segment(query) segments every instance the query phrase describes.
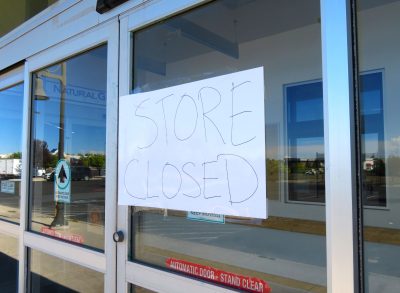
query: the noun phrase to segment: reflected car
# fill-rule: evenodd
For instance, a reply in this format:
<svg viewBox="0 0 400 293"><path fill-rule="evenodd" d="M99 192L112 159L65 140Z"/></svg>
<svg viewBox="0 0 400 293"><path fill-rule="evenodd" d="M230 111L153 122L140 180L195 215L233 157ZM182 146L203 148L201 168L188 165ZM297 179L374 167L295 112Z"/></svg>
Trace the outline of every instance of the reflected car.
<svg viewBox="0 0 400 293"><path fill-rule="evenodd" d="M81 166L72 166L71 169L71 179L74 181L82 180L87 181L91 178L93 177L91 173L91 171L89 167ZM55 176L54 170L53 172L44 174L43 177L45 179L48 181L54 181L54 174Z"/></svg>
<svg viewBox="0 0 400 293"><path fill-rule="evenodd" d="M89 167L81 166L72 166L71 169L71 174L72 180L84 180L86 181L93 177L92 176L91 171Z"/></svg>
<svg viewBox="0 0 400 293"><path fill-rule="evenodd" d="M314 169L309 169L311 170L308 170L304 173L307 175L316 175L317 173L318 172Z"/></svg>
<svg viewBox="0 0 400 293"><path fill-rule="evenodd" d="M43 178L48 181L53 181L54 179L54 171L50 172L48 172L42 175Z"/></svg>

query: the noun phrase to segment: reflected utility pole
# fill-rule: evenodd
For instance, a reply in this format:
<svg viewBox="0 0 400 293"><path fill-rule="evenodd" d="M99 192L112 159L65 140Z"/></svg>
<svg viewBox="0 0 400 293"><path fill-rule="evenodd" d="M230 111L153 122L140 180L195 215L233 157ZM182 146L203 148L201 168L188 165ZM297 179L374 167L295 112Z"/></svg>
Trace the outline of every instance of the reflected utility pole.
<svg viewBox="0 0 400 293"><path fill-rule="evenodd" d="M61 76L56 75L52 74L49 77L55 78L61 81L60 90L60 100L59 111L60 115L59 124L59 132L58 155L58 160L64 159L64 148L65 126L64 128L65 120L65 103L66 81L66 66L65 62L61 62ZM55 207L55 216L50 226L51 227L68 225L68 221L65 217L65 204L57 201ZM54 175L55 182L57 180ZM71 180L71 178L68 179Z"/></svg>
<svg viewBox="0 0 400 293"><path fill-rule="evenodd" d="M58 155L58 160L64 159L64 148L65 126L64 128L65 120L65 103L66 81L66 64L67 63L63 62L60 64L61 68L61 74L55 74L46 70L46 69L39 72L37 74L35 93L35 99L44 101L49 99L44 90L42 77L45 77L58 80L60 81L60 100L59 111L60 115L59 122L59 132ZM63 226L68 224L68 222L65 218L65 207L64 203L56 201L55 210L55 217L49 227L59 226ZM56 178L53 179L56 180Z"/></svg>

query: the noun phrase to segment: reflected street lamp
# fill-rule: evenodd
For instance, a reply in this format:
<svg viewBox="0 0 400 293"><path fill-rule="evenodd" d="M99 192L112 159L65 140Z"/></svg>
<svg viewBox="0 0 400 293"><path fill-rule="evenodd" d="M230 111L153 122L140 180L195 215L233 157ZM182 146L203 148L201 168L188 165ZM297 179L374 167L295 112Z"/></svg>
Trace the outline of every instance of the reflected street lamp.
<svg viewBox="0 0 400 293"><path fill-rule="evenodd" d="M35 89L34 96L35 100L48 100L49 98L46 94L44 89L43 82L42 78L37 75L36 73L35 80Z"/></svg>
<svg viewBox="0 0 400 293"><path fill-rule="evenodd" d="M66 76L66 64L67 63L63 62L60 64L61 68L61 75L55 74L51 72L44 70L41 71L36 74L35 83L35 89L34 96L35 100L39 100L43 101L51 99L47 95L44 89L43 82L43 77L59 80L61 84L60 89L60 102L59 113L60 113L59 126L58 160L64 159L64 139L65 105ZM64 212L60 212L64 210L64 204L57 201L55 206L56 212L55 217L50 225L50 227L67 225L68 223L64 216ZM53 179L56 180L56 178Z"/></svg>

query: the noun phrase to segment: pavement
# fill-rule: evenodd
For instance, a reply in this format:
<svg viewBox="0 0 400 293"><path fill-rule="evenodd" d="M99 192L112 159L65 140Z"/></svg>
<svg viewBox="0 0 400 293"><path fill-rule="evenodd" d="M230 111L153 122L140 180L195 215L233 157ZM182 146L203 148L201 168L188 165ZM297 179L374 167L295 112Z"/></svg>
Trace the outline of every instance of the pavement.
<svg viewBox="0 0 400 293"><path fill-rule="evenodd" d="M290 225L290 221L286 221L286 228L280 229L269 228L254 224L247 224L241 225L230 223L228 218L226 224L209 223L190 221L182 216L165 216L157 212L143 211L139 217L135 216L136 227L135 242L137 248L133 251L138 260L165 267L165 260L170 257L189 261L248 276L257 276L270 283L273 292L326 292L326 239L317 228L317 233L310 233L314 225L309 225L309 230L305 233L294 232ZM398 263L400 252L400 245L365 242L365 250L368 257L366 261L367 285L371 288L371 292L398 292L398 287L400 283L400 267ZM293 224L302 220L292 219Z"/></svg>

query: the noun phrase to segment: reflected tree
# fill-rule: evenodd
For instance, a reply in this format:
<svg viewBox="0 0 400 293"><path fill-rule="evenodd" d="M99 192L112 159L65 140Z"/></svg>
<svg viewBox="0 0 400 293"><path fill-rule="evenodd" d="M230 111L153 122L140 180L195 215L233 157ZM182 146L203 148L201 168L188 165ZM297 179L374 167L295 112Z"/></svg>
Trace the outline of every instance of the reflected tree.
<svg viewBox="0 0 400 293"><path fill-rule="evenodd" d="M105 166L105 155L103 154L93 154L87 153L89 154L81 155L81 160L83 165L89 167L93 167L97 169L99 177L101 175L101 171Z"/></svg>
<svg viewBox="0 0 400 293"><path fill-rule="evenodd" d="M21 159L22 157L22 153L20 152L15 152L11 154L7 157L10 159Z"/></svg>
<svg viewBox="0 0 400 293"><path fill-rule="evenodd" d="M54 162L54 157L57 157L52 155L48 147L48 142L36 139L33 142L33 166L39 168L46 168L44 169L51 167L53 162Z"/></svg>

